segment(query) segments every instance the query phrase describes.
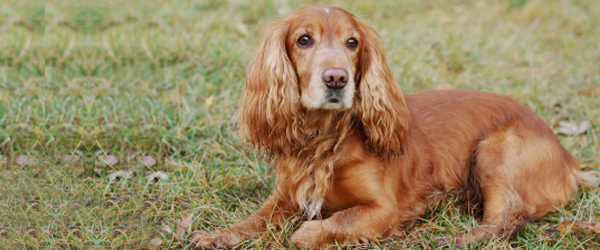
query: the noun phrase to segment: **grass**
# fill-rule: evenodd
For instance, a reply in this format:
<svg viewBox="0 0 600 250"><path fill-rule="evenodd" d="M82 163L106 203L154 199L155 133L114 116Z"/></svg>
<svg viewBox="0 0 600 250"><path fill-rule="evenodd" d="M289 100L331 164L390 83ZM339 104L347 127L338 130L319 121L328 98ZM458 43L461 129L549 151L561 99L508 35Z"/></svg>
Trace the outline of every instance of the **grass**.
<svg viewBox="0 0 600 250"><path fill-rule="evenodd" d="M274 184L274 172L268 163L252 154L246 155L237 136L235 116L239 98L244 86L245 71L265 24L307 4L324 4L342 7L367 20L380 31L395 78L405 92L442 88L478 89L510 95L531 108L557 131L559 121L591 122L591 128L581 135L558 135L561 142L588 169L600 169L600 29L600 5L594 0L555 1L530 0L486 1L307 1L170 1L27 1L7 0L0 3L0 210L0 245L9 249L83 249L184 248L186 242L161 230L161 224L170 225L191 212L195 213L190 230L210 230L229 226L255 211L270 193ZM597 191L583 190L569 205L527 226L512 239L483 242L477 249L600 249L600 237L591 231L575 230L560 233L560 223L573 220L600 221L600 196ZM440 211L421 220L402 239L374 244L370 248L398 248L431 249L433 238L463 232L476 224L476 219L462 213L457 203L450 201ZM285 248L294 224L282 229L276 229L257 241L249 242L240 248ZM168 180L147 181L151 173L167 173ZM101 160L117 156L118 163L106 164ZM119 170L129 172L111 180Z"/></svg>

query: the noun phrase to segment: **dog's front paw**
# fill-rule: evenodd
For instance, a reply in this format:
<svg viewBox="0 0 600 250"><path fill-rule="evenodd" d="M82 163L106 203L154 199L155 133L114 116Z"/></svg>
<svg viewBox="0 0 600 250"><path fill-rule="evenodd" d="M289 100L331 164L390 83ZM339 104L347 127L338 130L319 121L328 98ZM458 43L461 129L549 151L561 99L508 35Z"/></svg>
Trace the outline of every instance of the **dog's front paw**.
<svg viewBox="0 0 600 250"><path fill-rule="evenodd" d="M242 238L239 233L233 230L228 228L224 229L220 229L209 233L202 231L197 231L193 232L189 235L190 245L191 249L219 249L224 248L229 249L241 244Z"/></svg>
<svg viewBox="0 0 600 250"><path fill-rule="evenodd" d="M324 245L327 238L326 232L324 232L323 221L307 221L302 223L300 227L294 232L290 238L290 241L299 249L321 249Z"/></svg>

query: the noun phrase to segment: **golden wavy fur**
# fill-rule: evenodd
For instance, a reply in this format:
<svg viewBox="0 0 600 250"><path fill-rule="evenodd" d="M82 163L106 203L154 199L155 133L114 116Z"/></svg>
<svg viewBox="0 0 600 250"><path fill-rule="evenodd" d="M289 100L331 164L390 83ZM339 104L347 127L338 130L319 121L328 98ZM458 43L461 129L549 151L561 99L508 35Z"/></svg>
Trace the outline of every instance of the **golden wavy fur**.
<svg viewBox="0 0 600 250"><path fill-rule="evenodd" d="M421 216L447 192L454 193L468 202L471 210L480 210L484 213L481 225L461 235L438 239L437 244L453 243L460 247L489 237L510 235L528 220L538 218L566 203L577 190L577 185L597 186L597 178L593 173L581 171L575 158L561 146L550 128L534 113L509 97L488 93L462 90L446 91L427 91L404 95L393 78L385 57L382 45L375 30L348 12L334 7L311 6L298 10L285 19L269 24L247 73L246 85L239 111L239 124L242 137L272 159L277 173L276 190L272 197L254 214L230 228L217 230L209 234L197 232L189 235L195 248L232 247L246 240L258 237L265 232L269 224L278 225L295 215L303 215L306 221L291 235L291 243L300 248L321 249L333 244L355 243L394 236Z"/></svg>

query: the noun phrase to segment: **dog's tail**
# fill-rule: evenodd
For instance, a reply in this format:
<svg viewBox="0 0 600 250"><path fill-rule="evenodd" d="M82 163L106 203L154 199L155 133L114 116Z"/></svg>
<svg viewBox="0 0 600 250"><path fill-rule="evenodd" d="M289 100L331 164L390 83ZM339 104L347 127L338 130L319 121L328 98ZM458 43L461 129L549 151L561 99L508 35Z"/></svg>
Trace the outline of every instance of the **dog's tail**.
<svg viewBox="0 0 600 250"><path fill-rule="evenodd" d="M590 188L592 189L597 188L600 180L600 172L598 171L584 171L580 169L573 169L572 167L571 171L578 185L584 187Z"/></svg>
<svg viewBox="0 0 600 250"><path fill-rule="evenodd" d="M598 185L600 181L600 171L591 170L583 171L575 158L565 150L564 152L566 157L566 162L569 168L572 175L572 179L574 179L576 184L580 186L592 189L598 188Z"/></svg>

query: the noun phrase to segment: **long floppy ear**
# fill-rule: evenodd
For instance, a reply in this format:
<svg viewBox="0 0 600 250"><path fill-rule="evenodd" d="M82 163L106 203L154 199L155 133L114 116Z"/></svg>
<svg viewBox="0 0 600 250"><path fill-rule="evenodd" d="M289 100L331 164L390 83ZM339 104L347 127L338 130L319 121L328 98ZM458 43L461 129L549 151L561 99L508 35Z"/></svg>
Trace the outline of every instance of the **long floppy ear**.
<svg viewBox="0 0 600 250"><path fill-rule="evenodd" d="M246 139L261 151L278 154L283 151L284 147L294 147L301 135L299 126L302 115L299 108L299 96L297 75L287 54L285 43L289 25L285 20L269 24L266 28L258 49L247 71L246 78L246 86L242 99L238 115L241 137Z"/></svg>
<svg viewBox="0 0 600 250"><path fill-rule="evenodd" d="M362 120L362 128L369 149L383 158L388 158L403 153L402 146L408 132L410 117L404 96L399 86L394 79L389 66L386 61L382 44L376 32L371 26L356 18L357 25L362 38L360 57L359 73L357 81L359 85L359 97L360 103L358 108L357 114Z"/></svg>

